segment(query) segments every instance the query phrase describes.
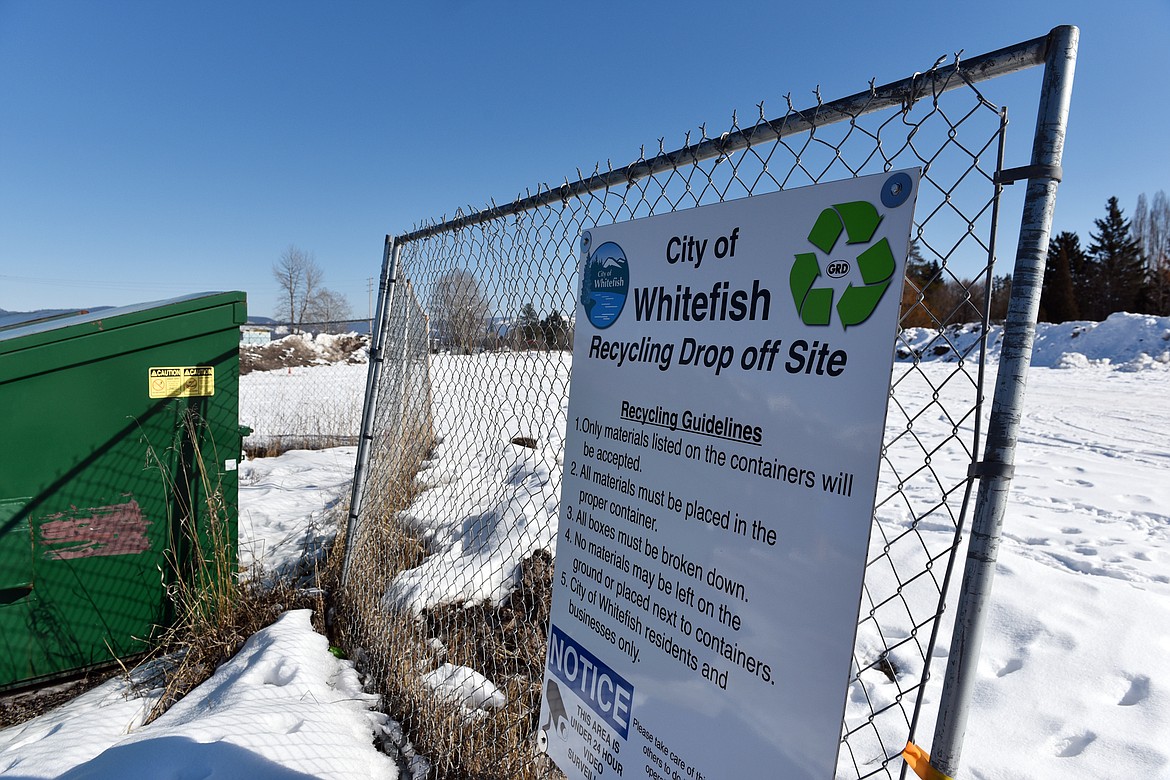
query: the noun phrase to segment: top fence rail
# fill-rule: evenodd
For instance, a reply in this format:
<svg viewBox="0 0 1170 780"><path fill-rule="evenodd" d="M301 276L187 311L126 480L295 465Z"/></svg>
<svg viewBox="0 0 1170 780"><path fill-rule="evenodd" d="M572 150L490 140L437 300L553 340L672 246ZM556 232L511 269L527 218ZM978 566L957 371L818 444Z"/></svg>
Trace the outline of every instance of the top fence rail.
<svg viewBox="0 0 1170 780"><path fill-rule="evenodd" d="M752 146L807 132L816 127L857 118L894 107L909 107L919 100L1044 64L1051 36L1042 36L1020 44L963 60L957 54L954 63L943 65L943 57L928 71L878 87L873 87L848 97L795 110L789 100L788 111L782 119L764 120L748 128L732 131L646 159L556 187L511 202L432 224L394 237L394 244L402 244L488 222L618 186L628 186L641 179L706 160L723 157Z"/></svg>

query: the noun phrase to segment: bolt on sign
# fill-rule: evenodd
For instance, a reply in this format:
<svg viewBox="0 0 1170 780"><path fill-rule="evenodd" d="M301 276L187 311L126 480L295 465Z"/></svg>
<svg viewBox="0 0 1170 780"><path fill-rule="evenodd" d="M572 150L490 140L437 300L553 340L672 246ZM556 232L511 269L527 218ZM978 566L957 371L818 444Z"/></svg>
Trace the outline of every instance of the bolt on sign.
<svg viewBox="0 0 1170 780"><path fill-rule="evenodd" d="M875 495L903 277L920 170L910 169L725 202L592 229L581 234L580 282L549 644L537 743L570 778L636 777L687 779L752 777L825 778L834 774Z"/></svg>

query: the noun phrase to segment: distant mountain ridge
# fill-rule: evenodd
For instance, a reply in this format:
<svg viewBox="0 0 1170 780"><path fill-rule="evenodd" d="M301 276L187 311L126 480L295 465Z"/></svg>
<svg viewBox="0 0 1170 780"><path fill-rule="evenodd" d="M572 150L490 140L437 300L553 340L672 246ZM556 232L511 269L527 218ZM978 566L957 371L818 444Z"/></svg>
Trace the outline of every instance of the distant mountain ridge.
<svg viewBox="0 0 1170 780"><path fill-rule="evenodd" d="M53 318L77 314L101 311L113 308L109 306L99 306L83 309L41 309L29 311L11 311L0 308L0 328L7 328Z"/></svg>

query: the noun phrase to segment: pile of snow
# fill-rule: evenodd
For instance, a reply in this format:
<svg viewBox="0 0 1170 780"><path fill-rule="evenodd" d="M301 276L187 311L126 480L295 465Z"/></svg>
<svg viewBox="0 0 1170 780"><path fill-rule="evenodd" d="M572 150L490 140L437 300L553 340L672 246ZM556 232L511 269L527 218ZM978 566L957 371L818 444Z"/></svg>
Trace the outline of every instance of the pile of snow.
<svg viewBox="0 0 1170 780"><path fill-rule="evenodd" d="M1058 324L1041 323L1037 325L1031 366L1054 368L1075 368L1093 365L1113 365L1127 370L1170 369L1170 317L1116 313L1103 322L1073 321ZM925 361L955 362L961 356L968 360L976 358L981 328L976 324L951 325L943 329L911 328L902 332L897 345L897 360L908 361L918 355ZM988 330L988 355L991 361L998 360L1003 334L1002 326L994 325Z"/></svg>
<svg viewBox="0 0 1170 780"><path fill-rule="evenodd" d="M344 334L293 334L262 344L242 344L240 349L241 373L245 374L257 370L337 364L337 363L362 364L369 362L369 336L352 332Z"/></svg>
<svg viewBox="0 0 1170 780"><path fill-rule="evenodd" d="M1032 366L1067 367L1070 362L1077 363L1082 358L1090 364L1111 365L1130 370L1145 368L1167 368L1170 364L1170 317L1117 313L1100 323L1080 321L1057 324L1042 324L1037 327Z"/></svg>
<svg viewBox="0 0 1170 780"><path fill-rule="evenodd" d="M475 356L441 355L433 356L434 418L439 442L432 460L427 462L418 478L427 489L398 518L422 540L430 554L419 567L399 573L382 598L385 608L420 612L443 604L501 602L520 582L522 562L538 550L554 551L560 498L570 353L489 353ZM453 392L462 385L474 390Z"/></svg>
<svg viewBox="0 0 1170 780"><path fill-rule="evenodd" d="M386 723L385 716L372 710L379 697L364 692L351 663L332 657L326 639L313 631L308 610L287 612L277 622L254 635L231 661L151 724L141 725L154 697L140 697L126 681L117 677L53 712L0 733L0 774L15 778L105 778L134 779L242 777L289 780L304 778L398 778L397 764L374 747L374 736Z"/></svg>
<svg viewBox="0 0 1170 780"><path fill-rule="evenodd" d="M506 695L493 683L480 673L465 666L445 663L437 669L424 675L423 681L439 700L459 705L470 713L482 710L491 710L503 708L507 702Z"/></svg>

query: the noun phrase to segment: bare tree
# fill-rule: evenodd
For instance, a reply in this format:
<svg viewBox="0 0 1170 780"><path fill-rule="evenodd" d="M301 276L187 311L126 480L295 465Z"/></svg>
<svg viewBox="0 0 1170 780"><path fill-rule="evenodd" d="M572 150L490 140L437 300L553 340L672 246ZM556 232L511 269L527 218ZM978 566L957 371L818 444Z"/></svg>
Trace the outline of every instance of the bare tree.
<svg viewBox="0 0 1170 780"><path fill-rule="evenodd" d="M1164 191L1160 191L1152 197L1152 203L1148 203L1145 193L1139 195L1133 221L1134 234L1142 248L1147 264L1146 308L1151 313L1161 315L1170 314L1170 204Z"/></svg>
<svg viewBox="0 0 1170 780"><path fill-rule="evenodd" d="M464 269L456 269L445 273L438 278L431 296L431 313L436 335L443 346L457 348L470 355L484 340L488 330L490 315L490 305L483 295L477 280L472 273Z"/></svg>
<svg viewBox="0 0 1170 780"><path fill-rule="evenodd" d="M304 322L310 322L320 325L319 329L328 333L340 333L349 330L349 321L352 317L352 309L345 295L322 287L309 303Z"/></svg>
<svg viewBox="0 0 1170 780"><path fill-rule="evenodd" d="M292 330L297 333L305 321L305 315L320 292L323 275L312 254L291 244L281 255L278 261L273 265L272 273L280 288L282 302L281 309L277 314L277 320L286 316Z"/></svg>

